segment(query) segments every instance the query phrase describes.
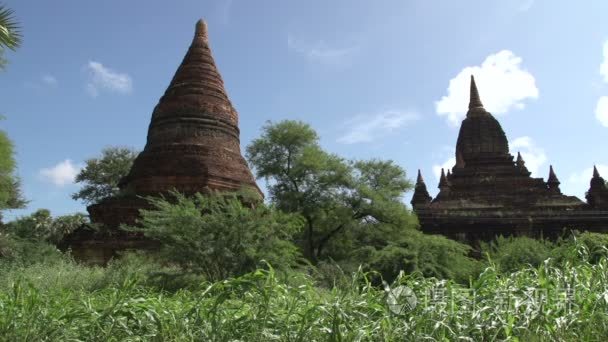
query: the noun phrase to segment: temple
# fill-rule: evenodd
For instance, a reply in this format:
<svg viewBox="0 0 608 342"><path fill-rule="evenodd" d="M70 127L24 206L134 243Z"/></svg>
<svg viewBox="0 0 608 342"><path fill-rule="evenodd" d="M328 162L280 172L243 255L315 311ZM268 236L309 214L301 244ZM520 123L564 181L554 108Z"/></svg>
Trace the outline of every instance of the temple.
<svg viewBox="0 0 608 342"><path fill-rule="evenodd" d="M174 190L187 194L214 191L234 191L246 188L264 198L240 151L238 114L227 95L222 78L217 68L210 49L206 23L201 19L196 25L194 38L182 62L165 92L154 109L149 127L145 148L137 157L129 173L119 182L120 195L106 199L87 208L92 222L102 224L105 228L104 233L80 231L68 237L64 244L69 247L77 258L105 262L119 250L130 248L150 247L150 242L135 234L122 232L118 228L120 224L135 224L140 209L149 207L143 196L158 195Z"/></svg>
<svg viewBox="0 0 608 342"><path fill-rule="evenodd" d="M531 177L519 152L515 161L509 150L507 137L498 121L484 108L474 79L471 75L469 108L460 128L455 151L456 162L451 170L442 170L439 183L439 192L434 199L429 195L420 170L411 203L424 232L442 234L461 241L474 244L481 240L488 240L498 235L523 235L535 237L557 237L567 229L608 231L608 187L595 168L585 202L576 197L562 194L559 181L554 170L550 165L547 181Z"/></svg>

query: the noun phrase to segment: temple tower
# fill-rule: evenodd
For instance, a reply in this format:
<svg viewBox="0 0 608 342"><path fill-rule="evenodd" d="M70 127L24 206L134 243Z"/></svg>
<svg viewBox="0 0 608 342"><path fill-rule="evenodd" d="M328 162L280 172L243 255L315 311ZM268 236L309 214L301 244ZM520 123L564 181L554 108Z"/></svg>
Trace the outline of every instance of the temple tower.
<svg viewBox="0 0 608 342"><path fill-rule="evenodd" d="M412 203L423 231L430 233L440 233L456 239L471 242L490 239L497 235L558 236L565 228L580 227L599 230L605 229L607 213L593 208L608 208L608 188L596 171L587 197L588 204L575 197L561 194L559 181L551 165L547 181L532 176L519 152L516 161L510 153L507 136L496 118L484 108L474 77L471 75L468 111L459 131L455 150L456 164L447 173L442 169L439 185L439 194L430 201L422 201L417 187Z"/></svg>
<svg viewBox="0 0 608 342"><path fill-rule="evenodd" d="M168 87L153 111L144 150L138 155L129 173L119 183L120 195L102 201L87 208L92 222L102 224L108 228L106 233L76 232L64 240L64 246L72 248L76 257L99 263L106 262L118 250L150 247L150 242L136 234L127 233L117 229L122 224L135 224L140 209L150 207L143 196L158 195L174 190L187 194L215 191L234 191L242 189L249 189L263 197L240 150L238 115L229 98L211 52L206 22L199 20L196 24L194 37L190 46Z"/></svg>
<svg viewBox="0 0 608 342"><path fill-rule="evenodd" d="M244 186L250 187L261 193L240 151L238 115L227 95L222 78L216 66L210 49L206 23L201 19L196 25L196 31L191 45L170 84L153 111L145 148L135 161L130 173L121 181L120 187L127 192L143 195L162 193L173 189L190 194L208 189L217 190L236 190Z"/></svg>

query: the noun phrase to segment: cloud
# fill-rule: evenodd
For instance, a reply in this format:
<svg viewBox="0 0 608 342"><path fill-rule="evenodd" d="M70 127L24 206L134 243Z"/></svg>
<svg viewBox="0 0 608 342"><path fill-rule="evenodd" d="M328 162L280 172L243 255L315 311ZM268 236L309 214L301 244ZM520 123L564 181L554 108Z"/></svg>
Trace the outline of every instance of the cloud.
<svg viewBox="0 0 608 342"><path fill-rule="evenodd" d="M50 86L54 87L57 86L58 82L56 78L53 76L49 74L46 74L42 76L42 82L47 85Z"/></svg>
<svg viewBox="0 0 608 342"><path fill-rule="evenodd" d="M575 184L587 184L588 186L593 174L593 167L589 167L579 172L576 172L571 174L568 180ZM600 175L608 176L608 165L598 164L596 166Z"/></svg>
<svg viewBox="0 0 608 342"><path fill-rule="evenodd" d="M40 170L39 174L44 180L49 181L53 184L57 186L63 186L74 183L75 179L81 168L81 166L74 165L70 159L67 159L63 161L52 167Z"/></svg>
<svg viewBox="0 0 608 342"><path fill-rule="evenodd" d="M93 61L89 61L85 68L89 74L89 79L86 85L86 89L89 94L94 97L98 97L100 90L106 90L122 94L127 94L131 92L133 88L133 83L131 78L128 74L116 72L106 67L101 63Z"/></svg>
<svg viewBox="0 0 608 342"><path fill-rule="evenodd" d="M603 61L600 66L600 75L603 76L603 80L608 83L608 40L604 43L603 48Z"/></svg>
<svg viewBox="0 0 608 342"><path fill-rule="evenodd" d="M516 156L518 151L520 152L527 168L531 172L533 177L544 177L539 172L540 168L546 163L548 159L544 150L537 145L533 139L527 136L519 137L513 140L509 143L511 154Z"/></svg>
<svg viewBox="0 0 608 342"><path fill-rule="evenodd" d="M518 8L519 10L524 12L529 10L535 3L535 0L524 0L519 6Z"/></svg>
<svg viewBox="0 0 608 342"><path fill-rule="evenodd" d="M366 142L370 142L383 135L400 128L415 120L419 119L419 115L411 111L404 111L390 110L372 115L359 115L348 121L346 125L349 131L336 141L345 144L352 144Z"/></svg>
<svg viewBox="0 0 608 342"><path fill-rule="evenodd" d="M314 43L305 42L295 38L290 34L288 34L287 43L288 48L306 57L309 61L328 65L341 66L345 66L351 62L352 56L358 49L358 46L333 47L328 45L325 41L321 40Z"/></svg>
<svg viewBox="0 0 608 342"><path fill-rule="evenodd" d="M505 113L513 108L524 109L524 100L538 98L539 91L536 86L534 76L527 71L521 68L522 59L509 50L503 50L495 54L489 55L480 66L468 66L463 69L453 78L449 82L446 95L436 102L436 111L439 116L445 116L451 125L457 126L465 116L468 109L470 75L474 75L484 106L489 112L499 115Z"/></svg>
<svg viewBox="0 0 608 342"><path fill-rule="evenodd" d="M608 127L608 96L603 96L599 98L596 106L595 113L596 118L603 126Z"/></svg>
<svg viewBox="0 0 608 342"><path fill-rule="evenodd" d="M584 199L585 192L588 190L590 181L592 177L593 173L593 168L592 166L578 172L575 172L571 174L567 180L566 184L562 184L562 188L565 193L570 193L579 196L579 198ZM597 164L596 166L600 175L604 177L608 176L608 165L604 164Z"/></svg>
<svg viewBox="0 0 608 342"><path fill-rule="evenodd" d="M452 169L452 168L456 163L456 158L454 157L450 157L450 158L446 160L443 164L439 164L433 165L432 170L433 168L433 174L434 174L437 181L438 182L440 178L442 168L447 174L447 171Z"/></svg>

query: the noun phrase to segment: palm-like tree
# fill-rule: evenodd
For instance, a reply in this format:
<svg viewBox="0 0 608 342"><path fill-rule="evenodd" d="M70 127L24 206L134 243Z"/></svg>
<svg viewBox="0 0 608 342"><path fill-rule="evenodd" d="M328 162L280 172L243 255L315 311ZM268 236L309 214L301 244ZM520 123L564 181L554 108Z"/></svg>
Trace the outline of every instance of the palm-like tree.
<svg viewBox="0 0 608 342"><path fill-rule="evenodd" d="M20 27L14 16L14 12L10 9L0 4L0 69L5 65L6 61L3 57L4 51L6 48L14 50L20 45L21 41L21 36Z"/></svg>

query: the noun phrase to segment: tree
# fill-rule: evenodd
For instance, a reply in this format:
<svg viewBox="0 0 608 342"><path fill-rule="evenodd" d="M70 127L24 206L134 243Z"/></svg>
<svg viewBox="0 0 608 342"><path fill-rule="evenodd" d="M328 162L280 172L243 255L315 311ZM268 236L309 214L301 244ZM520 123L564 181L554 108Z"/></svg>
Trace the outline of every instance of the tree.
<svg viewBox="0 0 608 342"><path fill-rule="evenodd" d="M16 163L14 157L14 150L13 145L6 132L0 130L0 210L23 208L27 202L23 198L21 191L19 178L15 175Z"/></svg>
<svg viewBox="0 0 608 342"><path fill-rule="evenodd" d="M391 161L372 160L368 161L348 161L324 151L318 143L318 135L309 125L302 122L286 120L275 124L267 123L263 128L262 136L256 139L248 146L246 155L258 178L265 178L269 185L270 200L281 210L302 215L306 222L304 232L299 241L307 257L315 263L322 257L342 258L355 247L358 231L368 231L380 224L388 225L398 230L411 225L415 220L400 199L406 191L412 188L412 184L407 180L405 171ZM327 249L332 251L325 255Z"/></svg>
<svg viewBox="0 0 608 342"><path fill-rule="evenodd" d="M14 12L0 4L0 69L4 68L6 61L4 57L4 52L6 48L11 50L15 50L20 45L21 41L21 36L20 27L14 17Z"/></svg>
<svg viewBox="0 0 608 342"><path fill-rule="evenodd" d="M202 194L198 193L190 198L176 192L172 192L169 198L148 197L154 209L140 211L141 217L138 221L138 227L126 227L127 230L141 232L147 237L161 242L161 259L178 264L186 272L204 275L208 280L220 280L232 276L237 276L255 270L263 259L279 270L294 265L298 255L297 247L291 242L293 234L300 229L302 222L298 216L286 214L262 204L247 206L242 203L252 203L249 199L256 198L244 193L220 193Z"/></svg>
<svg viewBox="0 0 608 342"><path fill-rule="evenodd" d="M53 218L48 209L39 209L29 215L20 217L4 225L0 231L18 239L39 242L43 241L55 244L61 241L64 236L69 234L76 229L84 225L89 223L87 215L80 213L69 215L60 216Z"/></svg>
<svg viewBox="0 0 608 342"><path fill-rule="evenodd" d="M76 177L76 183L83 183L83 187L71 197L76 200L81 200L88 204L97 203L106 198L118 195L119 193L118 183L123 177L127 175L138 153L131 149L120 147L111 147L103 149L101 157L88 159L85 166Z"/></svg>

